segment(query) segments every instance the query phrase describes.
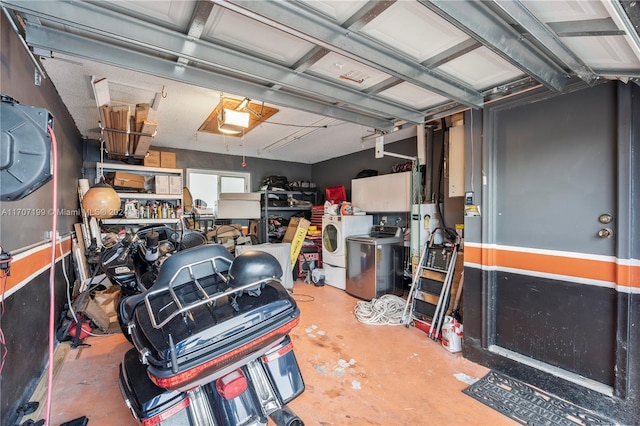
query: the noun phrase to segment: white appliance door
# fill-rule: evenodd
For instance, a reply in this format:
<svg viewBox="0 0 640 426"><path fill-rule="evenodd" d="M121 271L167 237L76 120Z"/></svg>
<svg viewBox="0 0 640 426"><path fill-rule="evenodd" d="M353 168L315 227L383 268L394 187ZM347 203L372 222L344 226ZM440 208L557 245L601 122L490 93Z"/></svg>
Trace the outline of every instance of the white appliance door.
<svg viewBox="0 0 640 426"><path fill-rule="evenodd" d="M334 264L339 261L339 257L344 257L344 242L341 227L339 222L335 223L331 222L324 227L322 234L323 258L324 263Z"/></svg>

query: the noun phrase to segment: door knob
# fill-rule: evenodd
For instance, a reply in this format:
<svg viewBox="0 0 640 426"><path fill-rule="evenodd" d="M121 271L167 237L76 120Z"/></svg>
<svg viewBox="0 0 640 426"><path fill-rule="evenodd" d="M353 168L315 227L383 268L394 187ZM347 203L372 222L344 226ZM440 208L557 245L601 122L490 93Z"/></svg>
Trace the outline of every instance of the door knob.
<svg viewBox="0 0 640 426"><path fill-rule="evenodd" d="M613 232L611 229L607 228L603 228L598 231L598 237L601 238L610 238Z"/></svg>

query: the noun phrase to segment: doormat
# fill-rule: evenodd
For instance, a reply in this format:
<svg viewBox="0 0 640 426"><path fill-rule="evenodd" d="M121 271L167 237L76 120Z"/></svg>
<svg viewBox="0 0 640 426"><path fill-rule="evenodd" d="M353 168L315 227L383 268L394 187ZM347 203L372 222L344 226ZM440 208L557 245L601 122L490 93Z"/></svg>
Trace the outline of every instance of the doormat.
<svg viewBox="0 0 640 426"><path fill-rule="evenodd" d="M560 425L573 426L578 425L582 426L591 425L613 425L615 422L584 409L524 383L495 371L490 371L487 375L462 391L493 409L522 424L540 426L547 425L551 426Z"/></svg>

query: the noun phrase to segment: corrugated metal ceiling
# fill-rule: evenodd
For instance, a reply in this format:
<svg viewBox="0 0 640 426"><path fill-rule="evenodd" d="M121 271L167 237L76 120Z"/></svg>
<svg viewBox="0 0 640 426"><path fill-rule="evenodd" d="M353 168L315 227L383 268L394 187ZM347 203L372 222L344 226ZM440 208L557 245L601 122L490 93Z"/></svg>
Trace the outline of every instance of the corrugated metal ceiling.
<svg viewBox="0 0 640 426"><path fill-rule="evenodd" d="M542 85L560 93L577 79L590 86L608 78L637 83L640 78L640 38L637 31L640 5L634 1L534 0L452 1L448 0L388 1L269 1L225 0L203 1L2 1L3 6L31 48L35 48L43 67L56 86L83 135L98 139L98 116L90 84L92 78L108 78L113 100L122 97L122 102L148 102L160 94L160 106L152 112L159 125L154 145L312 163L373 146L365 136L423 122L469 108L480 108L488 101ZM197 133L198 128L223 95L251 99L277 108L281 111L242 138Z"/></svg>

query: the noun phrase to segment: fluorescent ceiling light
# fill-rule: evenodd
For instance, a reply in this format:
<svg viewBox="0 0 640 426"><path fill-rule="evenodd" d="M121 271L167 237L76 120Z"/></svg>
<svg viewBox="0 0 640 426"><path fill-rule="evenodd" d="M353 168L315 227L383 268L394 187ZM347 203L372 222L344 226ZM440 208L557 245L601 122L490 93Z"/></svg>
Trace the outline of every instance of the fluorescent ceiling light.
<svg viewBox="0 0 640 426"><path fill-rule="evenodd" d="M249 126L249 122L250 116L249 112L238 111L226 108L222 108L219 120L219 129L224 132L234 133L238 133L242 131Z"/></svg>
<svg viewBox="0 0 640 426"><path fill-rule="evenodd" d="M245 97L241 102L241 103L234 109L238 111L242 111L246 108L250 101L250 99Z"/></svg>

